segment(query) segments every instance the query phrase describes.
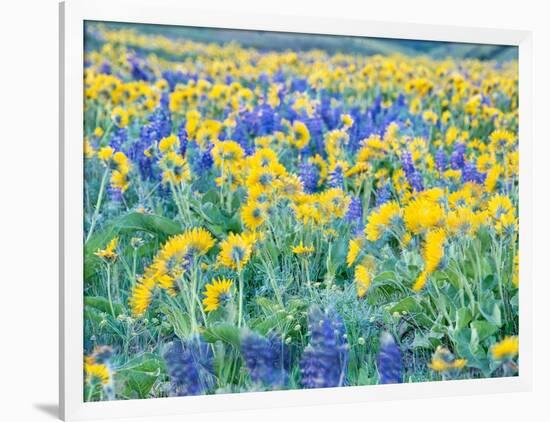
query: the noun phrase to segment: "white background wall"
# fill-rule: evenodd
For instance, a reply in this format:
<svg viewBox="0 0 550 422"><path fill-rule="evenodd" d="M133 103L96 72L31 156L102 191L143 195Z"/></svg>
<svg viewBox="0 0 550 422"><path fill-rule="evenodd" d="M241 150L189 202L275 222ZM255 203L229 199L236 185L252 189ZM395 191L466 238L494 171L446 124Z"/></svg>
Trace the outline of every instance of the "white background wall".
<svg viewBox="0 0 550 422"><path fill-rule="evenodd" d="M0 389L0 421L30 421L55 420L57 400L57 307L58 160L57 155L58 99L57 0L1 1L0 48ZM535 187L535 270L534 274L535 292L535 385L532 393L489 396L272 410L181 417L162 420L241 421L309 420L314 421L373 420L388 421L487 421L548 420L550 343L549 320L550 289L548 239L550 164L550 94L549 23L544 1L472 0L449 1L407 0L350 0L324 1L273 0L255 1L235 0L225 1L202 0L196 3L182 0L182 6L211 9L224 8L253 12L268 12L361 19L523 29L534 30Z"/></svg>

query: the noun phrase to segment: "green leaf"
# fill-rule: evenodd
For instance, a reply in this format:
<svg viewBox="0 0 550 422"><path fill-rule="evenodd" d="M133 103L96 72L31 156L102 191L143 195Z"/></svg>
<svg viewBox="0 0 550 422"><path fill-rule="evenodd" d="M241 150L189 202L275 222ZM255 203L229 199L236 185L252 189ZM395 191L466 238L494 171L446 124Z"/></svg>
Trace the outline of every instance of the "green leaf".
<svg viewBox="0 0 550 422"><path fill-rule="evenodd" d="M211 203L214 205L219 205L220 201L219 192L218 194L218 189L214 188L212 188L204 194L201 200L202 204Z"/></svg>
<svg viewBox="0 0 550 422"><path fill-rule="evenodd" d="M150 392L160 373L154 375L147 373L135 371L131 371L128 375L126 383L127 387L136 393L140 399L147 398Z"/></svg>
<svg viewBox="0 0 550 422"><path fill-rule="evenodd" d="M461 308L456 311L456 319L455 330L458 331L464 328L468 327L468 326L472 319L472 315L470 310L468 309L470 308L463 307L465 308Z"/></svg>
<svg viewBox="0 0 550 422"><path fill-rule="evenodd" d="M336 273L337 268L342 265L346 263L347 249L347 245L348 243L344 237L335 241L332 247L331 254L331 266Z"/></svg>
<svg viewBox="0 0 550 422"><path fill-rule="evenodd" d="M163 241L168 237L182 232L182 226L176 221L157 215L132 212L116 219L107 225L100 231L93 234L89 241L84 246L85 263L84 270L84 278L87 279L94 275L101 267L101 260L93 254L98 250L104 248L111 239L122 234L131 234L139 231L149 233Z"/></svg>
<svg viewBox="0 0 550 422"><path fill-rule="evenodd" d="M480 312L487 321L494 325L498 327L502 327L502 322L500 306L498 301L492 300L493 301L488 301L480 303L479 308Z"/></svg>
<svg viewBox="0 0 550 422"><path fill-rule="evenodd" d="M106 313L110 315L111 311L110 305L108 299L101 297L85 297L84 302L85 306L88 306L97 309L98 311ZM122 304L113 304L113 308L116 318L121 314L125 313L126 309Z"/></svg>
<svg viewBox="0 0 550 422"><path fill-rule="evenodd" d="M160 311L165 314L169 323L173 328L175 333L179 338L184 339L188 337L191 332L189 315L185 314L180 310L174 307L165 306L161 306Z"/></svg>
<svg viewBox="0 0 550 422"><path fill-rule="evenodd" d="M206 342L213 343L220 341L233 346L237 349L240 345L240 329L234 325L226 324L220 324L208 328L201 334Z"/></svg>
<svg viewBox="0 0 550 422"><path fill-rule="evenodd" d="M138 358L130 361L123 367L117 369L117 373L122 374L126 379L126 388L136 393L139 398L147 398L150 394L151 389L163 371L163 365L162 361L150 354L146 354Z"/></svg>
<svg viewBox="0 0 550 422"><path fill-rule="evenodd" d="M487 321L475 321L470 324L472 331L472 336L474 336L474 330L480 343L484 340L492 335L498 331L498 326Z"/></svg>
<svg viewBox="0 0 550 422"><path fill-rule="evenodd" d="M390 313L394 313L396 312L401 313L404 311L408 313L418 312L421 311L421 307L418 303L414 297L410 296L402 300L390 309Z"/></svg>

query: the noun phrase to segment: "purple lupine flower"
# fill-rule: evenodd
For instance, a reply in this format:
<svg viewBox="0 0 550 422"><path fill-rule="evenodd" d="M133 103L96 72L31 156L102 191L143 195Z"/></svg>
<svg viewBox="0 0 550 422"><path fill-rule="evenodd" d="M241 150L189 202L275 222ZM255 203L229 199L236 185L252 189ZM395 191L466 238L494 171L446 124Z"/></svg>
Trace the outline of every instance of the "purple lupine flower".
<svg viewBox="0 0 550 422"><path fill-rule="evenodd" d="M107 191L111 202L116 204L121 202L123 198L122 197L122 192L120 189L112 187L110 184L107 187Z"/></svg>
<svg viewBox="0 0 550 422"><path fill-rule="evenodd" d="M304 189L307 193L311 193L315 191L317 187L319 178L319 173L318 168L314 165L307 162L303 162L299 167L298 173L299 177L303 184Z"/></svg>
<svg viewBox="0 0 550 422"><path fill-rule="evenodd" d="M189 396L205 394L214 385L213 355L209 345L205 343L199 338L193 338L187 341L177 340L172 344L164 355L168 374L170 379L171 393L174 396Z"/></svg>
<svg viewBox="0 0 550 422"><path fill-rule="evenodd" d="M479 172L474 164L470 162L466 162L462 171L462 179L464 183L469 182L473 182L479 184L483 184L486 178L486 174Z"/></svg>
<svg viewBox="0 0 550 422"><path fill-rule="evenodd" d="M359 197L351 197L351 200L345 218L347 221L356 224L361 224L363 214L363 210L361 201Z"/></svg>
<svg viewBox="0 0 550 422"><path fill-rule="evenodd" d="M272 134L275 130L276 122L276 116L274 110L267 104L258 107L256 111L259 123L257 135L260 136L268 135Z"/></svg>
<svg viewBox="0 0 550 422"><path fill-rule="evenodd" d="M391 199L391 188L390 183L385 183L385 184L378 188L376 192L376 201L375 203L376 207L377 207L387 202Z"/></svg>
<svg viewBox="0 0 550 422"><path fill-rule="evenodd" d="M401 352L392 335L386 332L382 332L380 339L380 347L377 358L377 363L380 380L380 384L384 384L403 383L403 365Z"/></svg>
<svg viewBox="0 0 550 422"><path fill-rule="evenodd" d="M276 388L284 385L288 378L288 372L290 360L290 355L283 341L275 335L271 335L266 338L252 332L248 332L242 337L241 341L240 350L251 378L253 382L262 384Z"/></svg>
<svg viewBox="0 0 550 422"><path fill-rule="evenodd" d="M466 151L466 147L465 144L458 142L460 143L456 143L450 158L450 164L452 169L460 169L464 168L465 160L464 156Z"/></svg>
<svg viewBox="0 0 550 422"><path fill-rule="evenodd" d="M342 166L338 165L336 166L335 166L334 170L329 173L329 186L333 188L339 188L343 189L344 187L344 178Z"/></svg>
<svg viewBox="0 0 550 422"><path fill-rule="evenodd" d="M403 152L403 153L401 157L401 161L403 169L407 177L410 177L415 171L414 162L413 164L412 154L408 151Z"/></svg>
<svg viewBox="0 0 550 422"><path fill-rule="evenodd" d="M188 136L187 132L185 128L185 124L182 124L179 129L178 132L178 136L180 143L180 154L184 157L185 157L187 149L188 143Z"/></svg>
<svg viewBox="0 0 550 422"><path fill-rule="evenodd" d="M436 169L441 172L444 172L447 168L447 157L445 152L443 149L439 149L436 153L435 155L435 159Z"/></svg>
<svg viewBox="0 0 550 422"><path fill-rule="evenodd" d="M348 356L348 347L345 336L345 328L342 320L338 313L331 309L326 312L322 312L319 307L315 307L310 310L308 320L308 327L310 338L308 346L305 348L300 362L301 382L305 388L322 388L340 386L344 385L347 370Z"/></svg>
<svg viewBox="0 0 550 422"><path fill-rule="evenodd" d="M113 148L118 151L121 150L122 145L127 141L128 137L126 128L119 128L117 127L111 134L109 142L109 145Z"/></svg>
<svg viewBox="0 0 550 422"><path fill-rule="evenodd" d="M414 191L419 192L424 190L423 178L421 173L420 172L415 170L408 178L408 180L412 187Z"/></svg>

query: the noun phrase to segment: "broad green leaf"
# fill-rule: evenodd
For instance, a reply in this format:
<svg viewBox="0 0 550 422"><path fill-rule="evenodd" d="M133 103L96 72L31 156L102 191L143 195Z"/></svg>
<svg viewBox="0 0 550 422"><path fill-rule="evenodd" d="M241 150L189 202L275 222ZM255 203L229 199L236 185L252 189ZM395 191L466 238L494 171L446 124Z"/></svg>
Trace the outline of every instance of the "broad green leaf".
<svg viewBox="0 0 550 422"><path fill-rule="evenodd" d="M176 221L163 217L151 214L133 212L115 219L101 230L92 235L89 241L84 246L85 261L84 272L84 278L87 279L94 275L101 267L101 260L93 254L99 249L104 248L111 239L122 234L130 234L141 231L149 233L157 237L161 242L170 236L180 233L182 229L181 225Z"/></svg>
<svg viewBox="0 0 550 422"><path fill-rule="evenodd" d="M492 335L498 331L498 326L487 321L475 321L471 323L472 334L473 336L474 329L477 334L478 339L480 343L484 340Z"/></svg>
<svg viewBox="0 0 550 422"><path fill-rule="evenodd" d="M89 306L107 314L111 314L111 308L108 299L101 297L85 297L84 302L85 306ZM121 314L125 313L126 309L122 304L113 304L113 308L115 315L113 316L117 317Z"/></svg>
<svg viewBox="0 0 550 422"><path fill-rule="evenodd" d="M472 315L470 310L468 310L470 309L465 307L457 310L456 315L456 319L455 330L458 331L464 328L468 327L472 319Z"/></svg>
<svg viewBox="0 0 550 422"><path fill-rule="evenodd" d="M234 325L226 324L221 324L210 327L203 331L202 335L205 341L210 343L214 343L218 341L221 341L227 344L229 344L237 348L240 346L240 329Z"/></svg>
<svg viewBox="0 0 550 422"><path fill-rule="evenodd" d="M404 311L410 313L417 312L421 311L421 307L414 297L410 296L402 300L390 309L390 313L394 313L396 312L401 313Z"/></svg>

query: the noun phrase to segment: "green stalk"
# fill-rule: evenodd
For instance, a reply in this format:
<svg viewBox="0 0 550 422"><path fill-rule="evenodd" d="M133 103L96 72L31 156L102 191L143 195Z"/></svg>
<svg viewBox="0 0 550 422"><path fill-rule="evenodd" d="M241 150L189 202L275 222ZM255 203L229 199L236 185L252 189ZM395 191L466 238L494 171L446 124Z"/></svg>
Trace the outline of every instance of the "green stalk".
<svg viewBox="0 0 550 422"><path fill-rule="evenodd" d="M187 220L184 211L183 213L183 209L181 206L179 196L172 181L169 182L173 198L177 208L180 216L180 218L185 225L187 224Z"/></svg>
<svg viewBox="0 0 550 422"><path fill-rule="evenodd" d="M242 268L241 268L239 264L238 274L239 288L239 292L238 313L238 327L242 327L243 317L243 297L244 281Z"/></svg>
<svg viewBox="0 0 550 422"><path fill-rule="evenodd" d="M86 237L85 243L87 243L91 237L93 233L96 224L104 193L106 184L108 179L109 171L109 167L107 167L104 172L101 182L97 200L89 231Z"/></svg>
<svg viewBox="0 0 550 422"><path fill-rule="evenodd" d="M111 291L111 265L107 263L107 287L108 299L111 312L113 318L116 318L113 305Z"/></svg>

